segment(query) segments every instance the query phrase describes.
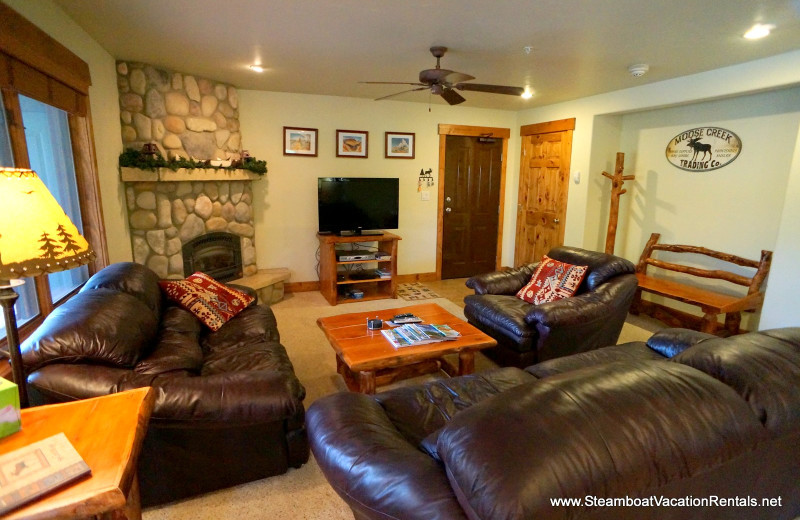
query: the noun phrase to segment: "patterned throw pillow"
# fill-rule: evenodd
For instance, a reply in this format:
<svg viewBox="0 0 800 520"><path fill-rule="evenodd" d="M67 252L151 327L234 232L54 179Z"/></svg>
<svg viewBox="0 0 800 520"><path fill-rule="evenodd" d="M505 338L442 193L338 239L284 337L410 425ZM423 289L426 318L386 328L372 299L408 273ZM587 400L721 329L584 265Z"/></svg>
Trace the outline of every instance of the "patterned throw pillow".
<svg viewBox="0 0 800 520"><path fill-rule="evenodd" d="M573 296L586 274L589 266L578 266L561 262L544 255L537 269L529 282L515 295L519 298L533 304L538 304L554 301Z"/></svg>
<svg viewBox="0 0 800 520"><path fill-rule="evenodd" d="M184 280L163 280L158 283L169 299L176 302L196 316L203 323L211 329L215 331L253 302L253 297L220 283L204 273L196 272Z"/></svg>

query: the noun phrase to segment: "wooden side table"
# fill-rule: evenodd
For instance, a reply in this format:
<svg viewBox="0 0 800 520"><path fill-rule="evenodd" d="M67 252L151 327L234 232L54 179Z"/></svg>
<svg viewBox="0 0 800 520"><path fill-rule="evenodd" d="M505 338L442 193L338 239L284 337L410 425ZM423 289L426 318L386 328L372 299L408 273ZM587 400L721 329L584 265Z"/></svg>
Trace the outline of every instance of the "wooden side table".
<svg viewBox="0 0 800 520"><path fill-rule="evenodd" d="M93 472L91 476L66 486L44 497L40 498L5 516L3 520L32 519L73 519L77 517L91 517L138 520L141 516L136 470L137 461L155 399L155 394L148 387L91 399L30 408L21 410L22 430L0 440L0 455L63 432Z"/></svg>

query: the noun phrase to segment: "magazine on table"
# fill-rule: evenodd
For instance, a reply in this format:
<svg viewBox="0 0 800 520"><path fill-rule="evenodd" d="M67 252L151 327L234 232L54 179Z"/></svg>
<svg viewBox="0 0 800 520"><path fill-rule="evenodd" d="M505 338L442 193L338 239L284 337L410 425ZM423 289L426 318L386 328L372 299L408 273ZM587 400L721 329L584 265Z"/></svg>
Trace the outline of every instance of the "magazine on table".
<svg viewBox="0 0 800 520"><path fill-rule="evenodd" d="M448 325L422 324L409 323L390 329L380 331L395 348L420 345L437 342L457 339L461 335Z"/></svg>

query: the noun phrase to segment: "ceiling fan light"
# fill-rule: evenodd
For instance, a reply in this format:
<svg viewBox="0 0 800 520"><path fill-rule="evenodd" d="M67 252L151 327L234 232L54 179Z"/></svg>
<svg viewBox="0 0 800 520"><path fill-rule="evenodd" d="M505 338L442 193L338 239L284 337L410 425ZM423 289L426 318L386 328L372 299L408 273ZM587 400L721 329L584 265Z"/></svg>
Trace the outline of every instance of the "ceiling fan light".
<svg viewBox="0 0 800 520"><path fill-rule="evenodd" d="M756 23L742 36L747 39L754 40L764 38L770 34L771 30L775 28L775 25L770 24L766 24Z"/></svg>
<svg viewBox="0 0 800 520"><path fill-rule="evenodd" d="M525 90L521 95L522 98L525 99L529 99L533 97L533 93L531 90L527 89L525 89Z"/></svg>

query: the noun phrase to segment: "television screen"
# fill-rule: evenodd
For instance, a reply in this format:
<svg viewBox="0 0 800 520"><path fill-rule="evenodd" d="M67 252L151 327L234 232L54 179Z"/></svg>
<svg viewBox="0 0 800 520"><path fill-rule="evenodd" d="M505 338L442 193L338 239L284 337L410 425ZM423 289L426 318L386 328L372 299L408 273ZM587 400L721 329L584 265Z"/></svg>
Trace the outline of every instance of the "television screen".
<svg viewBox="0 0 800 520"><path fill-rule="evenodd" d="M341 234L376 234L375 230L398 228L399 178L328 178L318 178L318 201L319 231Z"/></svg>

